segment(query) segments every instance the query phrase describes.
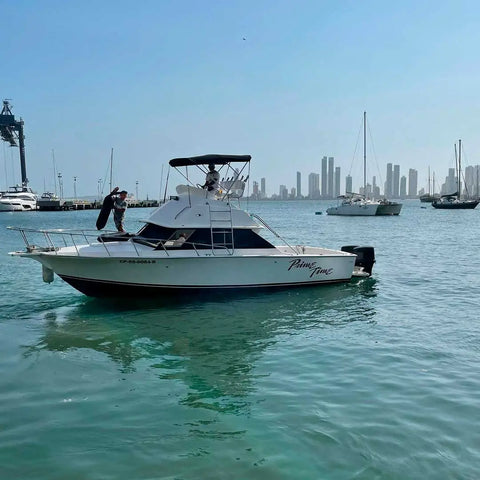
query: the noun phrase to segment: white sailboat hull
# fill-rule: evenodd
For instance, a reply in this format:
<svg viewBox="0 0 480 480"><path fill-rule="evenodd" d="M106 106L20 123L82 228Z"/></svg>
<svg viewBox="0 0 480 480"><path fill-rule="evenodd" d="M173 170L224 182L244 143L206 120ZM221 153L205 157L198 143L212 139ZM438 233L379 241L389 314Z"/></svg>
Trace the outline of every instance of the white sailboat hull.
<svg viewBox="0 0 480 480"><path fill-rule="evenodd" d="M347 204L342 204L328 208L326 213L329 215L358 216L374 216L377 214L378 204L370 203L351 203Z"/></svg>

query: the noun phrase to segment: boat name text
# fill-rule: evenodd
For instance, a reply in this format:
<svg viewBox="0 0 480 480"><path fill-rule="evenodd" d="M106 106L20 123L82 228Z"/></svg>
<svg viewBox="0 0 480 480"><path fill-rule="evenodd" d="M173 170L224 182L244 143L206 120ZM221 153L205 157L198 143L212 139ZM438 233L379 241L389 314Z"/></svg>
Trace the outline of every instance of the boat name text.
<svg viewBox="0 0 480 480"><path fill-rule="evenodd" d="M295 269L306 269L310 271L310 278L316 275L329 275L333 272L333 268L324 268L319 265L315 261L311 262L305 262L300 259L290 260L290 265L288 271Z"/></svg>
<svg viewBox="0 0 480 480"><path fill-rule="evenodd" d="M122 259L124 260L120 260L120 263L139 264L152 264L156 263L156 260L150 260L144 259L140 260L134 259Z"/></svg>

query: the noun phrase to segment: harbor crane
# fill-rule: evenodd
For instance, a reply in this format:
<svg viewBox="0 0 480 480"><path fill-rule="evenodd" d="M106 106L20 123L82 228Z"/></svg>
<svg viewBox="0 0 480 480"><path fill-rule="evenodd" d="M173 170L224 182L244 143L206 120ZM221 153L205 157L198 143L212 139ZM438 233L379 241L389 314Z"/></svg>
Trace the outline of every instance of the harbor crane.
<svg viewBox="0 0 480 480"><path fill-rule="evenodd" d="M28 180L26 172L25 149L23 127L24 123L21 118L17 121L15 119L10 107L9 100L5 99L3 102L3 108L0 114L0 136L2 140L10 144L11 147L19 146L21 169L22 185L23 189L26 189L28 185Z"/></svg>

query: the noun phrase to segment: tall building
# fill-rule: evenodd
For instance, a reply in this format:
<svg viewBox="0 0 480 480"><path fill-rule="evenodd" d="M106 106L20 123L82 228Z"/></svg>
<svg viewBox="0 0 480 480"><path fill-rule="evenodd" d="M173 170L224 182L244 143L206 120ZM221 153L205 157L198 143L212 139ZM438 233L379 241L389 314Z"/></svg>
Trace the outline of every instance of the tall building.
<svg viewBox="0 0 480 480"><path fill-rule="evenodd" d="M384 188L384 195L387 199L392 197L393 189L392 191L393 183L393 177L392 164L388 162L387 167L387 171L386 180Z"/></svg>
<svg viewBox="0 0 480 480"><path fill-rule="evenodd" d="M266 198L266 180L265 178L261 178L261 188L260 190L261 194L261 198Z"/></svg>
<svg viewBox="0 0 480 480"><path fill-rule="evenodd" d="M319 190L320 175L317 173L310 173L308 177L308 195L310 199L319 199L320 197L320 188Z"/></svg>
<svg viewBox="0 0 480 480"><path fill-rule="evenodd" d="M324 198L328 197L327 196L327 158L325 155L322 159L321 172L321 196Z"/></svg>
<svg viewBox="0 0 480 480"><path fill-rule="evenodd" d="M296 194L297 198L301 198L302 197L301 190L301 172L297 171L297 181Z"/></svg>
<svg viewBox="0 0 480 480"><path fill-rule="evenodd" d="M328 160L328 177L327 194L328 198L333 198L334 196L334 157L329 157Z"/></svg>
<svg viewBox="0 0 480 480"><path fill-rule="evenodd" d="M400 166L398 165L394 165L393 176L393 187L392 192L393 198L399 198L400 175Z"/></svg>
<svg viewBox="0 0 480 480"><path fill-rule="evenodd" d="M413 198L417 196L418 186L418 171L414 169L409 169L408 180L408 197Z"/></svg>
<svg viewBox="0 0 480 480"><path fill-rule="evenodd" d="M346 184L345 190L345 194L353 193L352 192L352 177L349 175L347 175L345 181L345 186Z"/></svg>
<svg viewBox="0 0 480 480"><path fill-rule="evenodd" d="M335 167L335 181L334 186L335 184L334 192L334 196L337 197L340 195L340 187L341 179L340 174L341 176L341 171L340 167Z"/></svg>
<svg viewBox="0 0 480 480"><path fill-rule="evenodd" d="M289 199L288 198L288 190L286 186L284 185L280 185L279 190L279 195L280 199L285 200Z"/></svg>
<svg viewBox="0 0 480 480"><path fill-rule="evenodd" d="M400 198L405 198L407 195L407 180L405 176L401 176L400 181Z"/></svg>
<svg viewBox="0 0 480 480"><path fill-rule="evenodd" d="M465 185L463 194L469 197L479 197L480 183L480 165L470 166L466 167L465 172Z"/></svg>
<svg viewBox="0 0 480 480"><path fill-rule="evenodd" d="M455 170L455 168L449 168L448 172L448 176L446 177L445 182L442 186L441 189L441 194L444 195L449 194L453 194L458 191L457 190L457 178Z"/></svg>
<svg viewBox="0 0 480 480"><path fill-rule="evenodd" d="M259 185L257 181L254 181L253 184L253 197L257 199L259 198Z"/></svg>
<svg viewBox="0 0 480 480"><path fill-rule="evenodd" d="M376 176L373 176L372 187L372 196L377 199L380 198L380 188L376 183Z"/></svg>

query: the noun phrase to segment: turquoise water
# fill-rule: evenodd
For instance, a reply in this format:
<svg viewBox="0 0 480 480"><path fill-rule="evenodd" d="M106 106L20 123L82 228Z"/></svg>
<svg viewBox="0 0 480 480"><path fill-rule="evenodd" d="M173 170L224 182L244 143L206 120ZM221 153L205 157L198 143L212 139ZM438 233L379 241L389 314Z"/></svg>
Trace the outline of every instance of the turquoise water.
<svg viewBox="0 0 480 480"><path fill-rule="evenodd" d="M97 212L31 212L0 215L0 356L0 479L23 479L477 479L480 474L480 357L479 308L480 288L478 248L480 210L454 212L420 208L419 201L407 201L400 217L344 218L313 214L328 204L305 202L250 202L249 210L262 216L291 242L336 248L349 243L374 245L378 256L373 278L342 285L178 302L89 299L57 279L50 285L42 283L40 266L36 262L7 256L8 251L24 248L19 233L5 230L7 224L34 227L92 228ZM134 232L150 210L128 210L126 227Z"/></svg>

